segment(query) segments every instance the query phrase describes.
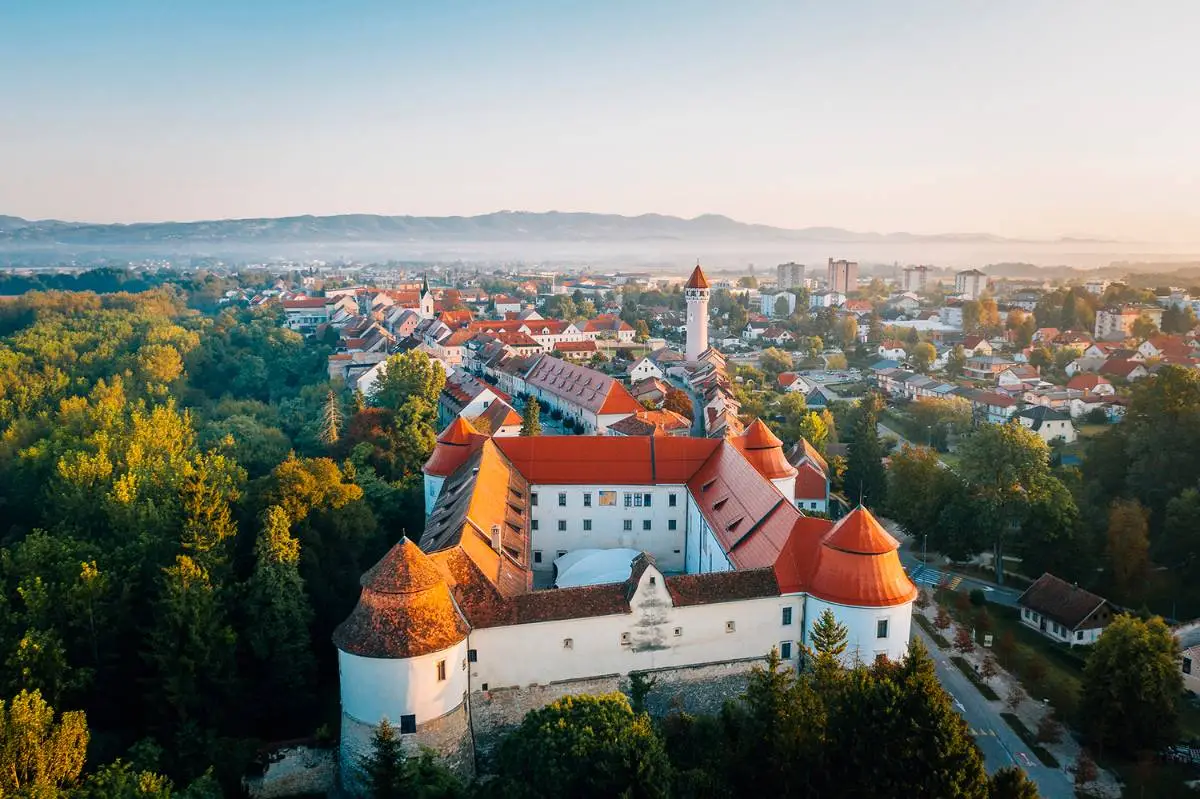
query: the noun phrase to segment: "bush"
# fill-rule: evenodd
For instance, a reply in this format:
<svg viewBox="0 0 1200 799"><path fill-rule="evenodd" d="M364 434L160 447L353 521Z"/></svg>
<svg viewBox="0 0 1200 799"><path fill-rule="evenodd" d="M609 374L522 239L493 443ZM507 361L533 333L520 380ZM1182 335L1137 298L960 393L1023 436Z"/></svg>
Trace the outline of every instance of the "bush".
<svg viewBox="0 0 1200 799"><path fill-rule="evenodd" d="M972 605L979 607L986 605L987 603L986 593L981 589L972 589L969 594L969 600Z"/></svg>
<svg viewBox="0 0 1200 799"><path fill-rule="evenodd" d="M551 418L556 421L563 419L562 418L562 412L556 408L551 411Z"/></svg>

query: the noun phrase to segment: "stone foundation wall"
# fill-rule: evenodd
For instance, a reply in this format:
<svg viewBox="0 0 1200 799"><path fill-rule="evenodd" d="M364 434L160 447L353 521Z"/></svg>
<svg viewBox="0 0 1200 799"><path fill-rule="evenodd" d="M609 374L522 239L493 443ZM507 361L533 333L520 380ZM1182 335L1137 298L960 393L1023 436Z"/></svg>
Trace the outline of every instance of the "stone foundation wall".
<svg viewBox="0 0 1200 799"><path fill-rule="evenodd" d="M334 748L321 748L305 745L297 745L278 749L266 756L266 766L262 775L248 778L244 781L247 792L252 799L274 799L291 796L328 793L334 788L337 772L337 760Z"/></svg>
<svg viewBox="0 0 1200 799"><path fill-rule="evenodd" d="M481 770L488 770L488 760L494 748L506 734L519 725L528 712L541 708L565 696L582 694L629 693L630 681L627 675L615 674L580 680L470 692L469 699L474 742ZM726 701L737 699L745 690L750 672L755 665L766 661L762 657L747 660L658 670L645 673L655 681L646 699L647 710L657 718L676 712L686 712L694 714L718 713Z"/></svg>
<svg viewBox="0 0 1200 799"><path fill-rule="evenodd" d="M475 762L467 707L465 703L449 713L418 726L416 733L401 735L401 742L407 756L417 756L424 748L434 751L452 771L467 780L474 776ZM342 791L349 796L365 795L361 762L371 753L371 742L375 727L343 713L339 761Z"/></svg>

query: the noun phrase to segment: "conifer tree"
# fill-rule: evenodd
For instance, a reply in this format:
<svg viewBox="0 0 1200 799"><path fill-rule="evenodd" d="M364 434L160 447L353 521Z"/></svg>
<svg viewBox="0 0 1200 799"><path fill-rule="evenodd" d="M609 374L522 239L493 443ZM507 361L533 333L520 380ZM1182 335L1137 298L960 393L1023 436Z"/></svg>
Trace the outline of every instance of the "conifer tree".
<svg viewBox="0 0 1200 799"><path fill-rule="evenodd" d="M526 406L522 418L521 436L536 436L541 435L540 412L540 405L536 398L531 397Z"/></svg>
<svg viewBox="0 0 1200 799"><path fill-rule="evenodd" d="M340 401L336 393L331 389L328 393L323 409L319 439L327 446L331 446L339 441L343 422L343 418Z"/></svg>
<svg viewBox="0 0 1200 799"><path fill-rule="evenodd" d="M146 657L153 676L150 683L163 693L158 699L149 701L150 706L158 706L163 716L162 721L170 725L180 725L190 722L212 727L226 705L233 674L233 650L236 635L226 622L223 607L206 571L189 556L179 555L174 565L165 569L161 594L155 607L153 627L149 630Z"/></svg>
<svg viewBox="0 0 1200 799"><path fill-rule="evenodd" d="M284 722L295 716L296 709L303 708L311 686L314 668L309 629L312 614L299 568L300 544L290 533L288 514L280 507L274 504L265 512L262 531L255 546L256 563L247 590L247 622L246 635L251 652L261 672L261 685L265 687L266 719Z"/></svg>
<svg viewBox="0 0 1200 799"><path fill-rule="evenodd" d="M365 774L367 790L374 799L405 799L405 762L399 734L385 717L377 727L372 736L370 754L363 759L361 764Z"/></svg>
<svg viewBox="0 0 1200 799"><path fill-rule="evenodd" d="M222 568L227 562L227 544L238 532L231 513L229 502L238 498L235 482L240 469L223 455L211 454L198 456L185 478L182 490L182 500L184 516L181 544L185 553L196 561L205 570L211 572Z"/></svg>
<svg viewBox="0 0 1200 799"><path fill-rule="evenodd" d="M886 499L886 471L881 460L884 454L877 427L877 397L873 395L863 399L854 428L853 437L843 484L848 497L868 507L881 507Z"/></svg>
<svg viewBox="0 0 1200 799"><path fill-rule="evenodd" d="M839 664L848 644L848 632L846 626L840 623L830 609L826 608L820 615L814 624L811 634L812 648L818 659L825 659Z"/></svg>

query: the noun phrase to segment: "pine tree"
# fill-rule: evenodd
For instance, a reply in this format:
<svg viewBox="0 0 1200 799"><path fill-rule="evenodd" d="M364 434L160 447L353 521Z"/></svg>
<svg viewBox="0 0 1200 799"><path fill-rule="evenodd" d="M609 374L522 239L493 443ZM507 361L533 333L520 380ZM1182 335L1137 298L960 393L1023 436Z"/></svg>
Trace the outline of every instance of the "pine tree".
<svg viewBox="0 0 1200 799"><path fill-rule="evenodd" d="M848 632L846 626L840 623L830 609L826 608L820 615L814 625L811 634L812 648L818 660L839 664L848 646Z"/></svg>
<svg viewBox="0 0 1200 799"><path fill-rule="evenodd" d="M290 533L287 513L275 504L266 511L262 531L255 547L256 563L246 592L247 638L250 650L260 670L260 684L264 691L264 713L267 720L284 724L295 716L296 708L304 708L304 699L310 690L315 666L308 627L312 614L299 568L300 544Z"/></svg>
<svg viewBox="0 0 1200 799"><path fill-rule="evenodd" d="M886 499L886 471L882 462L884 454L877 427L877 398L873 395L863 399L854 428L854 435L850 450L847 469L844 478L844 486L847 495L867 507L881 507Z"/></svg>
<svg viewBox="0 0 1200 799"><path fill-rule="evenodd" d="M180 554L173 566L164 569L162 592L155 608L154 623L147 637L149 646L146 656L152 675L151 684L161 691L161 695L147 699L148 706L161 708L164 722L181 725L190 722L213 726L226 705L233 676L234 631L226 623L223 607L206 571L190 557Z"/></svg>
<svg viewBox="0 0 1200 799"><path fill-rule="evenodd" d="M373 733L370 754L361 761L370 795L376 799L403 799L406 794L405 762L400 738L395 729L385 717Z"/></svg>
<svg viewBox="0 0 1200 799"><path fill-rule="evenodd" d="M237 527L233 520L229 502L238 498L234 482L238 467L222 455L211 454L199 456L186 476L182 490L182 499L184 518L181 542L184 552L199 563L203 569L210 572L223 568L227 560L227 542L237 534Z"/></svg>
<svg viewBox="0 0 1200 799"><path fill-rule="evenodd" d="M331 389L328 393L323 410L319 438L328 447L338 442L343 424L343 418L340 401L335 392Z"/></svg>
<svg viewBox="0 0 1200 799"><path fill-rule="evenodd" d="M526 406L522 418L521 436L536 436L541 435L540 412L540 405L536 398L531 397Z"/></svg>

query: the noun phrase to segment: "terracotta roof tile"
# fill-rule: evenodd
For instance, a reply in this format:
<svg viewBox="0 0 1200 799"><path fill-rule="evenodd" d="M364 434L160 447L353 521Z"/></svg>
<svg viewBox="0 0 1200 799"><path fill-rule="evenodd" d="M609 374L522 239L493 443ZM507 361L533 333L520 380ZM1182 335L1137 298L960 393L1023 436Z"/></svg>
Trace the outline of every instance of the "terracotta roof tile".
<svg viewBox="0 0 1200 799"><path fill-rule="evenodd" d="M685 285L685 288L694 289L708 289L710 285L699 264L697 264Z"/></svg>

